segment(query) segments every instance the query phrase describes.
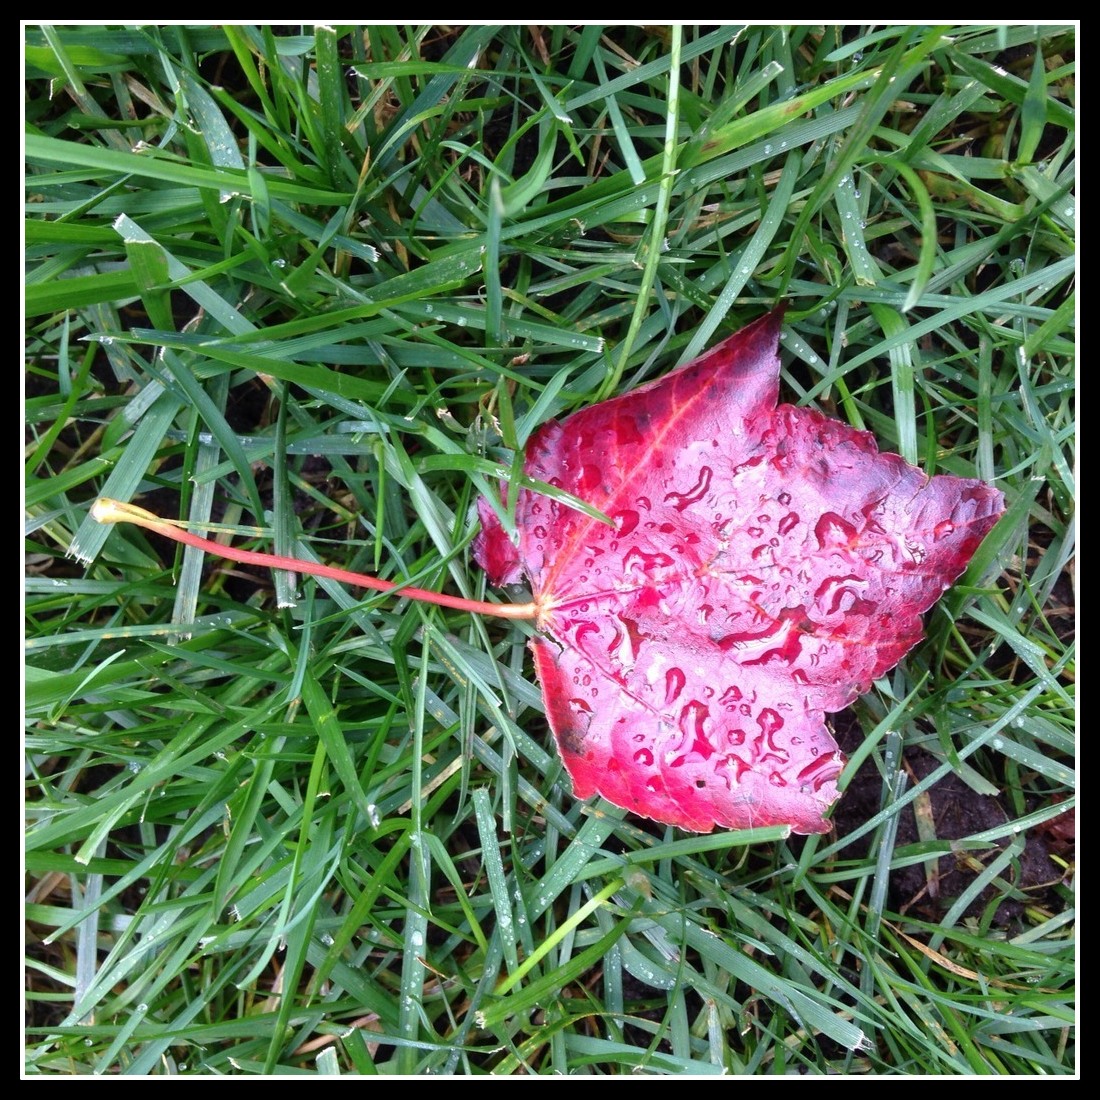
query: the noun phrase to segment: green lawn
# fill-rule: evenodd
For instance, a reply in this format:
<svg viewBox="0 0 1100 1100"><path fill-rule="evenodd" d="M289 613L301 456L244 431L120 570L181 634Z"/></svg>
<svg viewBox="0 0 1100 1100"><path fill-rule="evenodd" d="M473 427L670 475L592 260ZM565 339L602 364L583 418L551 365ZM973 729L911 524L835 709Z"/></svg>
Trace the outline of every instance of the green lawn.
<svg viewBox="0 0 1100 1100"><path fill-rule="evenodd" d="M1075 30L1074 26L26 27L26 841L28 1074L1074 1074L1074 762ZM469 598L501 600L472 559L478 494L522 475L524 443L540 424L662 375L781 301L787 302L782 396L848 421L926 471L983 478L1005 492L1007 511L961 580L926 617L927 639L833 724L849 758L832 833L806 839L773 829L697 837L574 797L553 746L526 644L533 628L216 559L132 527L100 527L88 513L98 495L136 503L243 546L311 559Z"/></svg>

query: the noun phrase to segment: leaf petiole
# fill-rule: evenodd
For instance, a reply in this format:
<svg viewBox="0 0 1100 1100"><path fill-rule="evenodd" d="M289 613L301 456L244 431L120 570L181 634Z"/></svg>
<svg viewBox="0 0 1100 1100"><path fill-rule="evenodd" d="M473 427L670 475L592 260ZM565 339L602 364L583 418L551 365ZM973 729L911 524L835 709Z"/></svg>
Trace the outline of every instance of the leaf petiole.
<svg viewBox="0 0 1100 1100"><path fill-rule="evenodd" d="M217 543L186 530L182 521L166 519L135 505L106 498L98 498L91 508L91 515L98 523L107 524L129 522L184 544L229 560L328 578L340 582L381 592L392 592L399 596L471 613L510 619L535 619L539 613L536 604L499 604L468 599L402 585L371 576L301 559L242 549Z"/></svg>

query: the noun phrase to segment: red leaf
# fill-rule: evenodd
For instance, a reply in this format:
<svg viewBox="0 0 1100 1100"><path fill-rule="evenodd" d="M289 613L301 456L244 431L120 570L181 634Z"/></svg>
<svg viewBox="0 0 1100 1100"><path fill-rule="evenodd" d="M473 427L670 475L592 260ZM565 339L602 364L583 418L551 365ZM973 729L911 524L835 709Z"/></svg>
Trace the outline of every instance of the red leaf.
<svg viewBox="0 0 1100 1100"><path fill-rule="evenodd" d="M800 833L824 832L843 759L824 723L824 715L844 707L898 661L921 637L920 617L958 576L1003 509L1002 494L978 481L946 476L929 478L894 454L879 454L872 436L813 411L777 404L781 308L745 328L700 358L655 382L542 427L531 439L524 472L593 504L614 520L614 529L531 491L518 494L519 549L509 543L491 507L481 501L482 531L474 551L495 584L530 579L541 633L532 645L548 718L578 798L600 794L628 810L693 831L787 824Z"/></svg>

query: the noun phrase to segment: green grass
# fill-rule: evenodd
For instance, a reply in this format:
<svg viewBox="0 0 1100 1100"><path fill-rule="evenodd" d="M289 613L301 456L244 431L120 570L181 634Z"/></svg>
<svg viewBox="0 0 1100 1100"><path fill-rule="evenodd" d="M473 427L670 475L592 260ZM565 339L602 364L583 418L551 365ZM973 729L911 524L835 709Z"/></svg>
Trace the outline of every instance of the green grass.
<svg viewBox="0 0 1100 1100"><path fill-rule="evenodd" d="M1027 857L1073 800L1074 27L171 27L27 28L26 857L29 1074L724 1073L1067 1074L1075 1071L1073 848L1054 845L1042 882L1025 878ZM229 565L87 515L100 493L234 532L236 542L478 598L495 598L471 558L475 498L502 476L518 487L525 441L540 423L658 376L785 299L784 396L849 420L926 470L984 477L1004 491L1009 509L958 586L927 616L928 639L838 721L851 757L834 835L685 835L573 798L548 734L525 643L531 628ZM953 784L972 805L998 806L996 820L949 832L940 809Z"/></svg>

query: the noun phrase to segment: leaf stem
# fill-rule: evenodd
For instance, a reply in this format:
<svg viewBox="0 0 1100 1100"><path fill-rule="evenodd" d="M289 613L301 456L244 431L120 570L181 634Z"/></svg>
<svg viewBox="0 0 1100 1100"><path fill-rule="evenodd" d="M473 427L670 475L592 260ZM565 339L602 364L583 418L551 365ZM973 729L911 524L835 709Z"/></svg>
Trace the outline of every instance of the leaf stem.
<svg viewBox="0 0 1100 1100"><path fill-rule="evenodd" d="M344 583L471 613L509 619L535 619L538 614L537 604L499 604L468 599L402 585L367 575L291 557L246 550L214 542L184 529L180 521L168 520L135 505L100 497L92 506L91 515L98 523L109 524L128 521L174 540L220 557L244 563L324 577Z"/></svg>

